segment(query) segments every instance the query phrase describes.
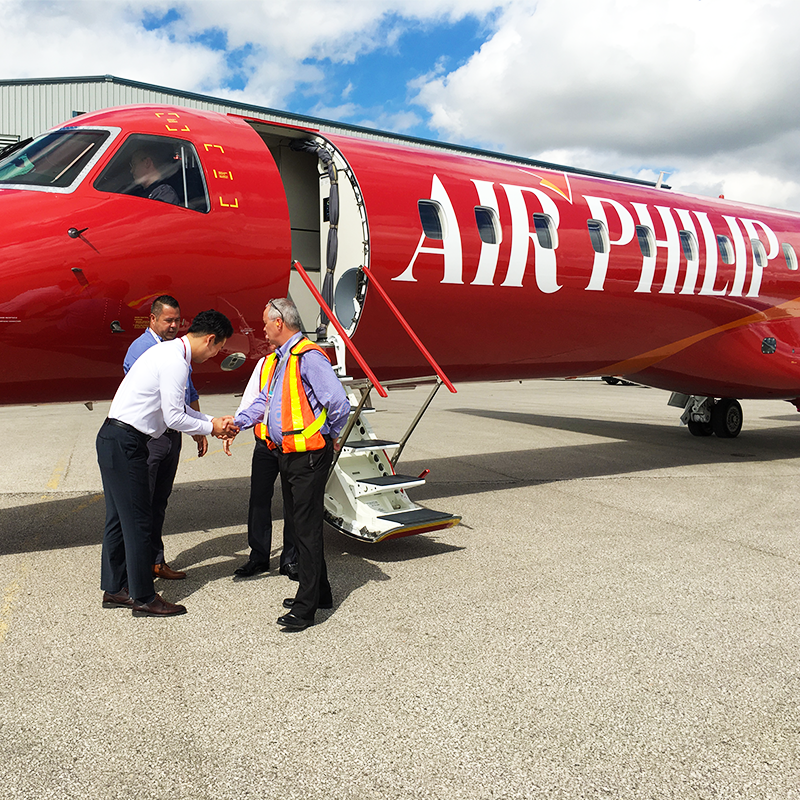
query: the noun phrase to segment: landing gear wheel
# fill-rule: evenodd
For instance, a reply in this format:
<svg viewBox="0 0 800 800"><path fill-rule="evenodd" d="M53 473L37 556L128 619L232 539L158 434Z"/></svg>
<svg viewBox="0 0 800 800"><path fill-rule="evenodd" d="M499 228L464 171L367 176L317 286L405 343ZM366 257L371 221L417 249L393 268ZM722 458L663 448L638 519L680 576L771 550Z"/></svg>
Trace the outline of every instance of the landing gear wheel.
<svg viewBox="0 0 800 800"><path fill-rule="evenodd" d="M690 420L687 424L690 433L695 436L711 436L714 432L713 426L711 422L706 422Z"/></svg>
<svg viewBox="0 0 800 800"><path fill-rule="evenodd" d="M742 409L740 403L734 399L722 398L713 406L711 414L711 422L713 430L717 437L724 438L734 438L739 435L742 427L743 417Z"/></svg>
<svg viewBox="0 0 800 800"><path fill-rule="evenodd" d="M602 376L602 380L606 382L607 384L612 385L618 385L621 380L613 376Z"/></svg>

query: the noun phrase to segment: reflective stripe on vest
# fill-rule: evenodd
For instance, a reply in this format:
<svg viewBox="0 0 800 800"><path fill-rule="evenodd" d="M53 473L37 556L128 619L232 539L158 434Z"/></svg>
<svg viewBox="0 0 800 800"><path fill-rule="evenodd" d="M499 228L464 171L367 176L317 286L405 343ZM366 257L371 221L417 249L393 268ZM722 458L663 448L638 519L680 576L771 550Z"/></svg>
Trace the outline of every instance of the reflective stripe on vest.
<svg viewBox="0 0 800 800"><path fill-rule="evenodd" d="M273 352L265 358L261 371L259 381L259 390L263 391L270 383L276 367L277 361L277 355ZM269 438L266 421L256 425L254 429L256 437L265 441L270 449L276 449L277 445Z"/></svg>
<svg viewBox="0 0 800 800"><path fill-rule="evenodd" d="M324 350L306 338L302 338L290 351L289 360L284 371L281 412L283 424L290 428L283 431L283 453L323 449L327 443L320 432L328 413L324 407L319 416L315 417L302 383L300 368L300 360L302 355L311 350L316 350L328 358Z"/></svg>

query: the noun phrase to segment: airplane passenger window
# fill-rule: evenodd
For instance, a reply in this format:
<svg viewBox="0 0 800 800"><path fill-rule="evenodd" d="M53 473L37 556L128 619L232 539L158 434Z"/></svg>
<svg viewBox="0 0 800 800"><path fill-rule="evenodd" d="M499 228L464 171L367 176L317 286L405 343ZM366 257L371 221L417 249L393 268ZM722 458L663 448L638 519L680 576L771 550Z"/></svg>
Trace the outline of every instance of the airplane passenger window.
<svg viewBox="0 0 800 800"><path fill-rule="evenodd" d="M642 256L646 258L651 257L655 254L656 245L653 231L648 226L638 225L636 227L636 233L640 249Z"/></svg>
<svg viewBox="0 0 800 800"><path fill-rule="evenodd" d="M767 255L763 244L759 239L753 238L751 240L751 244L755 261L760 268L763 268L767 266Z"/></svg>
<svg viewBox="0 0 800 800"><path fill-rule="evenodd" d="M0 161L0 185L9 184L43 187L64 188L70 186L97 153L110 134L108 131L94 130L81 130L74 128L52 132L40 137L20 148L16 148Z"/></svg>
<svg viewBox="0 0 800 800"><path fill-rule="evenodd" d="M731 241L727 236L717 235L718 247L722 261L726 264L733 264L735 261L734 250Z"/></svg>
<svg viewBox="0 0 800 800"><path fill-rule="evenodd" d="M685 256L688 261L696 261L698 257L698 247L695 235L691 231L681 230L679 233L682 249Z"/></svg>
<svg viewBox="0 0 800 800"><path fill-rule="evenodd" d="M418 200L418 210L423 229L425 234L428 238L440 240L444 239L446 232L445 220L443 210L441 206L438 202L431 200Z"/></svg>
<svg viewBox="0 0 800 800"><path fill-rule="evenodd" d="M552 219L549 215L541 213L533 213L533 220L538 241L541 247L548 249L556 249L558 245L558 239L556 229Z"/></svg>
<svg viewBox="0 0 800 800"><path fill-rule="evenodd" d="M474 210L475 214L476 222L481 240L485 243L490 244L499 244L503 238L496 211L492 208L481 206L476 206Z"/></svg>
<svg viewBox="0 0 800 800"><path fill-rule="evenodd" d="M600 253L606 253L609 249L609 242L607 230L605 225L601 220L589 219L587 223L592 246L595 252Z"/></svg>
<svg viewBox="0 0 800 800"><path fill-rule="evenodd" d="M796 254L791 244L783 243L782 246L782 250L789 270L798 270L798 263Z"/></svg>
<svg viewBox="0 0 800 800"><path fill-rule="evenodd" d="M194 146L188 141L153 135L134 134L127 139L94 183L94 188L99 191L130 195L180 206L205 213L209 212L209 203L202 170Z"/></svg>

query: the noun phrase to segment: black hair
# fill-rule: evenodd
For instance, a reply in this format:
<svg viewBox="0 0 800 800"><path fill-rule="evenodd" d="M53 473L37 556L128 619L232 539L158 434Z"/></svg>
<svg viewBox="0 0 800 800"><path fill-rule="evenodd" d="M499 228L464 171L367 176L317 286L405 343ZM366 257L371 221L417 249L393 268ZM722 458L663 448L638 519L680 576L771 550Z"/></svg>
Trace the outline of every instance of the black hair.
<svg viewBox="0 0 800 800"><path fill-rule="evenodd" d="M215 338L215 344L219 343L221 340L230 338L233 333L233 327L229 319L222 313L212 309L201 312L194 317L187 333L202 336L210 334L214 334Z"/></svg>
<svg viewBox="0 0 800 800"><path fill-rule="evenodd" d="M158 297L152 302L150 313L157 317L159 316L164 306L168 306L179 310L180 308L179 304L176 298L166 294Z"/></svg>

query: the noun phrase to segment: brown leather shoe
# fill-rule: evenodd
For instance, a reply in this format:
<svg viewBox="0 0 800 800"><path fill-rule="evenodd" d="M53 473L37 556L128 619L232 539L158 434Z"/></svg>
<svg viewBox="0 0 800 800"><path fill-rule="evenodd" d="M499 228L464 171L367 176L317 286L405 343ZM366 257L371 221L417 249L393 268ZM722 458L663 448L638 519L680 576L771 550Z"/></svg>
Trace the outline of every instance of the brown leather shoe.
<svg viewBox="0 0 800 800"><path fill-rule="evenodd" d="M123 587L118 593L113 594L105 591L103 595L102 606L103 608L132 607L134 603L133 598L130 597L127 587Z"/></svg>
<svg viewBox="0 0 800 800"><path fill-rule="evenodd" d="M163 563L153 565L153 576L162 578L168 580L181 580L186 578L186 574L185 572L173 570L168 564Z"/></svg>
<svg viewBox="0 0 800 800"><path fill-rule="evenodd" d="M148 603L138 602L134 601L132 614L137 617L144 616L170 616L179 615L187 613L187 609L182 605L174 604L164 600L159 594L156 594L154 599Z"/></svg>

